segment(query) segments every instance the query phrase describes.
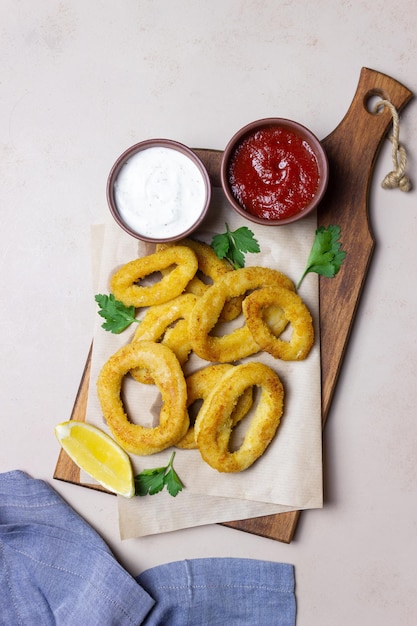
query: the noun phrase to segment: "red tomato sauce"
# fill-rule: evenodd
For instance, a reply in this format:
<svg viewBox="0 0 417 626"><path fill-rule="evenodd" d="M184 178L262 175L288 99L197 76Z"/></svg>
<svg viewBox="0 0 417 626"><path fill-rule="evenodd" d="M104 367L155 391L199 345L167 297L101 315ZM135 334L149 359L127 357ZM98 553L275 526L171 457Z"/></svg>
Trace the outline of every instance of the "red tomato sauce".
<svg viewBox="0 0 417 626"><path fill-rule="evenodd" d="M295 215L310 203L317 191L320 177L318 163L312 148L308 142L293 131L283 127L266 127L247 135L231 156L228 174L232 193L244 209L256 216L266 219L283 219Z"/></svg>

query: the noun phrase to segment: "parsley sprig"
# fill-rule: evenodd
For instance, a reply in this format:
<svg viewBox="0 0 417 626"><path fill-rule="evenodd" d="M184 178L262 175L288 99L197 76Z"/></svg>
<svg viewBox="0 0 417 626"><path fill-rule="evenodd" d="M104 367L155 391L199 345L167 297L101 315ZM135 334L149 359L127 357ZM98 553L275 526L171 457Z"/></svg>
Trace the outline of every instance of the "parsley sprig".
<svg viewBox="0 0 417 626"><path fill-rule="evenodd" d="M316 230L315 237L305 269L297 285L298 290L305 276L311 272L330 278L334 277L339 271L345 259L346 252L341 249L340 236L340 226L335 225L331 225L326 228L323 225Z"/></svg>
<svg viewBox="0 0 417 626"><path fill-rule="evenodd" d="M211 245L219 259L227 259L235 269L242 268L245 266L245 253L260 253L260 248L259 243L255 238L253 232L245 226L243 226L234 231L230 231L228 224L225 223L226 229L225 233L215 235L212 240Z"/></svg>
<svg viewBox="0 0 417 626"><path fill-rule="evenodd" d="M102 325L102 328L115 334L119 334L134 322L140 323L135 317L135 310L134 306L127 307L121 302L115 299L113 294L108 295L100 294L96 294L95 299L99 306L98 314L106 320Z"/></svg>
<svg viewBox="0 0 417 626"><path fill-rule="evenodd" d="M163 467L143 470L142 472L135 477L135 495L140 496L153 495L162 491L165 486L171 496L175 497L183 488L183 485L179 477L173 467L173 462L175 455L175 450L171 455L168 465Z"/></svg>

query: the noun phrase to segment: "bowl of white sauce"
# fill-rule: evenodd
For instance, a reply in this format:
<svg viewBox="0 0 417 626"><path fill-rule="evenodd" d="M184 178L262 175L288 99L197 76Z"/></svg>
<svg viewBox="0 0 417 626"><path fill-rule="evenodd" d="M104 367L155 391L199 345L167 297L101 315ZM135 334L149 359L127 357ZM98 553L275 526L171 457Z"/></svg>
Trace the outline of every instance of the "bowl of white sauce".
<svg viewBox="0 0 417 626"><path fill-rule="evenodd" d="M206 169L196 154L188 147L178 142L166 139L150 139L134 145L121 154L111 169L107 183L107 199L111 213L120 227L135 238L150 242L175 241L187 236L197 228L205 218L211 199L211 183Z"/></svg>

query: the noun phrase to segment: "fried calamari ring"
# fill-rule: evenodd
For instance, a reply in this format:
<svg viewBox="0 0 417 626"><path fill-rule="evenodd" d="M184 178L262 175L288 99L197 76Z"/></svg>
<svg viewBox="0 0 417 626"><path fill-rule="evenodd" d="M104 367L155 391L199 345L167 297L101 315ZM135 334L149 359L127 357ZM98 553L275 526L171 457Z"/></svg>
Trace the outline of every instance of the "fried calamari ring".
<svg viewBox="0 0 417 626"><path fill-rule="evenodd" d="M100 371L97 382L97 391L103 415L116 441L128 452L140 455L150 455L176 444L187 432L189 425L189 420L186 408L187 396L185 379L178 360L170 349L164 345L152 342L141 341L125 345L109 358ZM163 404L158 425L154 427L146 427L132 423L125 412L121 396L121 389L124 376L135 367L147 367L161 394Z"/></svg>
<svg viewBox="0 0 417 626"><path fill-rule="evenodd" d="M191 350L191 344L188 338L188 319L180 319L175 325L167 329L162 342L172 350L177 357L181 365L183 366L189 358Z"/></svg>
<svg viewBox="0 0 417 626"><path fill-rule="evenodd" d="M195 372L186 378L187 392L187 408L189 409L193 404L199 400L205 401L214 386L218 383L225 373L234 367L232 364L224 364L210 365ZM253 399L252 389L248 388L239 398L233 411L232 416L232 422L233 426L240 422L252 407ZM194 433L194 426L190 417L190 425L185 437L176 444L177 448L188 449L195 449L197 446Z"/></svg>
<svg viewBox="0 0 417 626"><path fill-rule="evenodd" d="M221 276L228 272L234 271L232 265L225 259L220 259L209 244L193 239L186 238L177 242L176 245L187 246L191 248L196 254L198 263L198 270L201 275L213 283ZM221 321L230 321L236 318L241 313L242 297L236 297L227 302L220 316ZM200 297L209 288L210 283L195 275L190 281L185 290ZM175 244L167 243L157 244L157 250L163 250Z"/></svg>
<svg viewBox="0 0 417 626"><path fill-rule="evenodd" d="M266 287L255 291L244 299L243 309L247 325L260 349L269 353L275 358L287 361L305 359L309 353L314 343L314 329L311 315L307 307L302 300L295 292L277 286L275 287ZM292 326L292 334L289 341L285 341L274 335L262 316L262 311L272 305L281 307L286 318Z"/></svg>
<svg viewBox="0 0 417 626"><path fill-rule="evenodd" d="M189 293L180 295L166 303L150 307L141 321L136 330L132 341L151 341L164 343L173 351L182 366L187 360L191 351L191 344L188 337L188 324L187 320L198 298L194 294ZM142 368L136 368L130 372L134 378L139 382L147 384L153 384L153 379L147 370ZM178 323L171 328L169 327L176 322Z"/></svg>
<svg viewBox="0 0 417 626"><path fill-rule="evenodd" d="M164 303L181 294L198 269L198 263L196 255L188 246L173 246L164 250L130 261L115 272L110 281L110 287L115 298L127 306L142 307L155 305ZM147 286L136 283L155 272L159 272L175 264L171 272L164 276L156 283Z"/></svg>
<svg viewBox="0 0 417 626"><path fill-rule="evenodd" d="M268 268L255 266L235 270L221 277L200 297L191 314L189 321L189 335L193 351L201 358L214 362L233 362L256 353L260 350L259 346L255 341L247 325L242 326L223 336L214 336L211 332L216 325L225 302L236 296L241 296L250 291L269 285L280 285L286 289L294 291L295 287L292 281L279 271ZM287 324L284 314L277 309L275 313L275 321L274 329L277 333L280 326L283 330ZM280 312L280 325L277 317Z"/></svg>
<svg viewBox="0 0 417 626"><path fill-rule="evenodd" d="M240 472L251 466L263 453L274 437L280 422L283 411L284 390L281 381L275 372L269 367L259 362L251 362L238 365L224 375L213 389L201 408L197 417L194 430L197 444L203 459L213 468L220 472ZM261 390L260 397L242 443L238 450L232 452L229 448L232 427L232 412L238 398L247 387L258 386Z"/></svg>

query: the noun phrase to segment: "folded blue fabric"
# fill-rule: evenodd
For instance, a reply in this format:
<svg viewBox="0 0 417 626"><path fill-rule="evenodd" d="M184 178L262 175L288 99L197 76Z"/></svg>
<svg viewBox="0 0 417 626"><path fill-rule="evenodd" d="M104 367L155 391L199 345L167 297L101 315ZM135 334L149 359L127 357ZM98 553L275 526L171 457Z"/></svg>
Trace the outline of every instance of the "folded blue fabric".
<svg viewBox="0 0 417 626"><path fill-rule="evenodd" d="M0 611L2 624L37 625L62 624L68 626L92 626L141 624L155 602L118 563L103 540L82 518L71 509L56 492L43 481L33 479L18 470L0 475L0 587L3 591Z"/></svg>
<svg viewBox="0 0 417 626"><path fill-rule="evenodd" d="M0 586L2 593L0 608L0 624L14 625L119 626L130 624L152 626L216 625L291 626L295 624L296 607L294 588L294 569L292 565L247 559L218 558L189 560L155 567L134 578L122 568L100 536L44 481L33 479L17 469L0 475Z"/></svg>
<svg viewBox="0 0 417 626"><path fill-rule="evenodd" d="M252 559L230 558L203 558L172 563L152 568L136 578L140 585L157 601L149 617L144 623L148 626L156 624L174 626L194 625L203 626L294 626L296 617L296 606L294 590L294 568L291 564L269 562Z"/></svg>

